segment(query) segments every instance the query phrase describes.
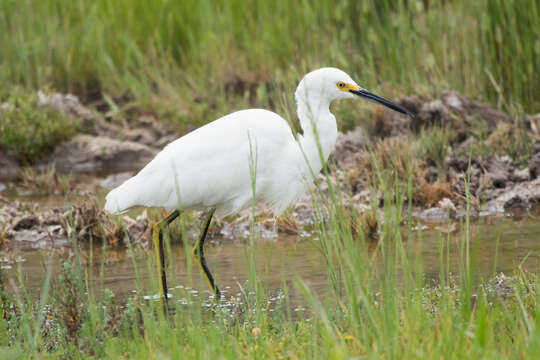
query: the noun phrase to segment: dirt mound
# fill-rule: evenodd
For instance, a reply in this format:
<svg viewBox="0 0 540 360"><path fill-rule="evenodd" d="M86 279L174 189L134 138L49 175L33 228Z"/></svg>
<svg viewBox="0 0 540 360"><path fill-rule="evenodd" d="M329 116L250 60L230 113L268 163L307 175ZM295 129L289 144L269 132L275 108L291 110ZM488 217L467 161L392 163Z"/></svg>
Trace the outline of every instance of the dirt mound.
<svg viewBox="0 0 540 360"><path fill-rule="evenodd" d="M83 131L87 134L80 134L57 146L52 154L42 161L39 166L46 167L55 164L58 171L79 173L90 172L135 170L141 167L151 159L159 149L177 137L175 133L168 130L154 118L150 116L140 116L129 122L115 123L105 120L95 112L81 104L76 96L69 94L61 94L57 93L50 95L39 92L39 103L52 106L56 110L84 119Z"/></svg>
<svg viewBox="0 0 540 360"><path fill-rule="evenodd" d="M363 213L374 204L383 204L384 196L376 186L380 176L406 183L412 174L414 184L413 203L416 216L424 221L445 222L464 211L468 186L473 214L480 211L505 212L527 208L540 201L540 141L529 143L519 151L533 152L521 158L509 156L504 147L515 143L517 128L510 115L454 92L443 92L439 99L424 101L414 97L400 99L398 103L416 115L412 118L392 111L381 110L376 116L375 133L384 138L370 139L360 126L347 133L338 135L330 179L333 189L344 189L343 198L344 205ZM100 183L102 187L112 188L130 176L132 171L147 163L161 147L177 137L151 116L134 117L129 123L107 121L84 107L71 95L54 94L49 96L40 95L40 101L64 112L87 119L91 125L87 134L80 134L57 146L53 153L39 164L46 169L53 165L61 172L116 172ZM52 243L70 243L72 235L81 240L98 239L114 244L122 244L126 230L133 242L145 243L150 237L150 223L145 212L136 219L112 217L105 214L95 201L86 201L73 206L44 211L15 202L11 203L4 200L0 205L0 239L12 239L14 244L27 243L34 247ZM313 223L315 215L311 198L307 196L299 201L284 215L276 219L261 216L257 226L262 238L275 238L279 233L300 234ZM251 225L250 210L235 218L223 221L214 230L213 236L240 238L248 236ZM16 161L12 165L15 170L9 170L10 158L0 151L0 175L18 172ZM470 162L470 181L466 187L470 150L482 148L478 145L485 145L488 150L474 155ZM329 190L325 177L319 176L317 180L322 197L327 197ZM471 128L480 128L485 134L481 141L471 135ZM448 137L436 131L438 127L445 127ZM429 133L422 130L432 127ZM431 157L440 160L430 162Z"/></svg>
<svg viewBox="0 0 540 360"><path fill-rule="evenodd" d="M37 168L43 169L55 164L57 171L67 173L72 172L76 173L108 171L113 172L131 170L137 170L152 158L156 152L178 137L177 133L169 129L152 116L146 115L135 115L132 119L112 122L106 119L96 111L83 105L76 96L71 94L37 92L37 105L60 112L81 120L80 134L75 136L68 140L57 145L51 153L47 154L38 162ZM0 148L0 180L14 180L20 175L21 167L18 159ZM10 104L3 104L4 108Z"/></svg>
<svg viewBox="0 0 540 360"><path fill-rule="evenodd" d="M397 103L411 112L415 116L412 118L387 109L380 113L376 120L375 127L375 135L383 137L392 136L402 136L410 132L417 133L424 127L438 126L448 128L456 132L458 141L463 141L467 136L466 131L476 121L480 121L486 126L488 131L494 130L499 122L511 123L512 119L510 115L496 109L489 105L472 99L453 91L444 91L439 99L424 102L414 97L409 97L398 100Z"/></svg>
<svg viewBox="0 0 540 360"><path fill-rule="evenodd" d="M176 132L169 129L152 116L147 115L143 115L130 120L128 125L128 123L121 124L98 119L89 134L96 136L100 136L107 137L124 141L129 141L138 143L149 147L153 149L160 149L180 136Z"/></svg>
<svg viewBox="0 0 540 360"><path fill-rule="evenodd" d="M350 131L345 134L339 132L337 139L333 156L340 166L345 168L349 168L359 160L357 158L361 152L365 150L370 143L369 139L361 127L356 127L354 130Z"/></svg>
<svg viewBox="0 0 540 360"><path fill-rule="evenodd" d="M55 150L40 166L46 168L54 165L58 171L78 173L108 171L123 171L135 169L145 164L155 155L156 151L144 145L129 141L122 141L100 136L83 135L81 134L57 146Z"/></svg>
<svg viewBox="0 0 540 360"><path fill-rule="evenodd" d="M501 193L493 199L486 203L483 207L484 210L495 213L498 212L500 213L509 212L521 211L529 209L532 205L536 205L540 204L540 177L532 181L516 184L510 189Z"/></svg>
<svg viewBox="0 0 540 360"><path fill-rule="evenodd" d="M95 112L81 104L77 96L70 94L65 94L57 93L47 94L40 90L37 94L38 96L38 105L47 105L58 111L81 119L89 123L86 125L89 126L98 119L98 115Z"/></svg>

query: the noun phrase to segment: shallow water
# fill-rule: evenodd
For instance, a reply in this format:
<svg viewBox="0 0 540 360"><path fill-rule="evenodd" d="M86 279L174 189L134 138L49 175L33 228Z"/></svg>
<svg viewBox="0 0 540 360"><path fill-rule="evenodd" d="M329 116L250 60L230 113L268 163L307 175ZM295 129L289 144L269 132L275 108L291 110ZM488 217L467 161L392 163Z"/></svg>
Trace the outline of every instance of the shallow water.
<svg viewBox="0 0 540 360"><path fill-rule="evenodd" d="M478 277L490 277L495 271L511 274L521 262L526 270L537 273L540 268L540 222L538 218L539 211L519 216L506 216L478 218L471 222L471 238L472 269ZM261 240L256 255L257 276L272 294L277 294L285 283L289 284L296 278L302 279L316 294L328 290L326 267L316 238L284 236L273 240ZM138 273L146 296L153 296L152 289L156 289L151 261L153 254L152 249L136 249L132 258L128 250L107 249L104 266L102 268L102 248L81 249L81 258L90 280L96 286L100 286L100 273L103 268L103 286L112 290L118 296L127 296L135 292ZM74 260L73 248L68 247L51 250L29 250L19 249L0 255L0 264L8 278L10 291L17 291L19 270L26 288L36 293L40 290L46 275L47 263L52 264L52 272L58 272L61 262ZM447 234L448 224L419 224L404 243L412 257L421 260L427 278L438 278L440 262L439 246L441 238L450 243L451 271L457 273L459 245L463 238L464 219L449 224L453 231ZM247 278L249 263L247 240L214 239L205 246L207 261L223 293L227 296L239 293ZM196 297L208 297L210 293L197 268L190 260L191 268L187 270L186 252L181 244L172 244L169 259L173 267L168 272L168 282L173 296L180 296L175 288L188 289ZM137 263L137 273L133 266Z"/></svg>

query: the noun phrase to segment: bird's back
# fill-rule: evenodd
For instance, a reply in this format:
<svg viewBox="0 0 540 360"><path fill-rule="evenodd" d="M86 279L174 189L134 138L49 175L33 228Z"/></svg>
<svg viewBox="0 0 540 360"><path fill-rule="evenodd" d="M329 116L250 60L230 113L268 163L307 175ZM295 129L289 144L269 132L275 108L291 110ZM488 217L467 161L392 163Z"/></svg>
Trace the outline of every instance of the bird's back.
<svg viewBox="0 0 540 360"><path fill-rule="evenodd" d="M297 163L299 154L296 142L286 121L275 113L260 109L252 109L235 112L216 120L176 140L168 145L135 176L129 179L107 195L105 209L113 214L135 206L161 206L170 209L200 210L210 208L217 208L216 215L221 216L233 213L249 205L253 196L251 174L256 174L255 181L257 198L280 210L289 203L288 197L294 197L283 187L291 186L299 188L301 184L291 184L291 180L298 182L298 174L292 179L290 166Z"/></svg>

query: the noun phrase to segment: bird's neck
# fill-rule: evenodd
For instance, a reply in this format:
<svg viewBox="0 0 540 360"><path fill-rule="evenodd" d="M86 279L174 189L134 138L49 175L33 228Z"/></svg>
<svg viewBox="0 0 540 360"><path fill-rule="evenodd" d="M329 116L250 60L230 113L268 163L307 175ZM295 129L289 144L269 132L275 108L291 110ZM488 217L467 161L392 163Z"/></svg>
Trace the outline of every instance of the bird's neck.
<svg viewBox="0 0 540 360"><path fill-rule="evenodd" d="M337 126L335 118L331 113L329 107L331 103L327 100L322 98L316 94L307 94L300 85L296 92L297 109L298 115L303 132L303 135L298 138L299 145L304 155L304 161L306 160L315 175L321 170L323 163L327 160L335 145L337 137Z"/></svg>

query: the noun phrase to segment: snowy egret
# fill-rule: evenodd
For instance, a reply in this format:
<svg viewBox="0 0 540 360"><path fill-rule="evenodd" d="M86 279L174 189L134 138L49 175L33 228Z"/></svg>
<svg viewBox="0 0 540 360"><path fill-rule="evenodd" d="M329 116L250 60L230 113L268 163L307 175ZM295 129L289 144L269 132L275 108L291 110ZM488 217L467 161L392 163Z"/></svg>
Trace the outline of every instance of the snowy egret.
<svg viewBox="0 0 540 360"><path fill-rule="evenodd" d="M336 120L328 107L333 100L352 98L356 95L383 105L404 114L410 114L407 110L362 88L347 73L335 68L323 68L307 73L300 82L295 93L298 115L303 133L295 137L287 121L275 113L261 109L250 109L235 112L220 118L170 143L136 175L111 191L106 198L105 209L111 213L118 213L135 206L158 206L175 211L153 226L153 239L161 289L166 300L167 291L162 233L162 229L179 216L181 210L199 210L208 211L198 239L193 249L194 259L201 269L211 289L219 296L219 290L206 264L203 251L204 243L213 215L220 217L236 213L252 204L253 198L269 207L275 214L279 214L304 193L314 174L318 174L334 147L337 136Z"/></svg>

